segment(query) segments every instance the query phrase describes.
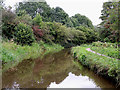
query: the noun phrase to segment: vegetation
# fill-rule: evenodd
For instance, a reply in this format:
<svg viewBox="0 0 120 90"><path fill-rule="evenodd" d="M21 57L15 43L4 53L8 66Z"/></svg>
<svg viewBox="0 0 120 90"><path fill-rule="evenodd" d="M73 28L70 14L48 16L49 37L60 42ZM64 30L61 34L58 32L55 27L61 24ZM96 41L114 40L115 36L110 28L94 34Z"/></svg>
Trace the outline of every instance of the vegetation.
<svg viewBox="0 0 120 90"><path fill-rule="evenodd" d="M120 79L119 74L120 73L118 65L119 61L119 60L113 58L103 57L105 56L100 56L94 53L88 51L85 49L89 48L89 47L85 45L86 46L82 45L84 46L80 46L74 47L73 46L72 51L74 58L75 58L83 65L87 67L96 72L96 73L101 75L110 77L115 79L117 83L118 82L119 82Z"/></svg>
<svg viewBox="0 0 120 90"><path fill-rule="evenodd" d="M119 41L118 22L119 21L118 14L119 7L119 3L115 2L106 2L103 4L103 8L101 16L102 23L97 26L94 27L90 19L87 17L83 15L79 14L75 14L75 15L71 17L61 8L60 7L52 8L45 2L20 2L15 11L10 10L13 9L10 7L6 8L5 6L1 6L2 10L2 36L3 36L2 40L3 40L1 44L0 45L0 52L2 56L3 69L6 70L11 67L12 67L16 66L19 62L25 59L36 58L40 56L41 57L46 54L50 52L55 52L59 51L65 47L65 48L74 47L72 49L73 57L75 58L85 66L86 66L97 73L101 75L102 75L114 78L118 83L120 81L120 77L118 74L120 73L119 69L118 64L120 57L118 50L119 47L117 42ZM103 56L97 55L94 53L90 52L85 49L90 48L94 51L105 55L110 57L112 58L110 58ZM100 42L95 42L97 41L102 41ZM102 43L105 42L107 43Z"/></svg>
<svg viewBox="0 0 120 90"><path fill-rule="evenodd" d="M53 22L53 21L61 23L64 25L66 25L68 27L74 27L82 25L89 27L93 29L93 26L91 20L89 20L86 16L78 14L75 15L71 17L69 17L69 15L61 8L60 7L52 8L45 2L20 2L17 8L16 9L16 13L18 13L20 11L25 10L27 13L28 14L33 18L37 15L38 12L42 17L42 20L45 22Z"/></svg>
<svg viewBox="0 0 120 90"><path fill-rule="evenodd" d="M28 45L31 45L34 41L35 40L33 34L32 29L30 27L23 23L19 23L15 28L14 37L14 41L18 43L16 44L26 45L24 44Z"/></svg>
<svg viewBox="0 0 120 90"><path fill-rule="evenodd" d="M3 8L2 11L2 37L5 38L9 39L9 41L12 37L13 39L13 34L15 26L14 21L14 20L16 17L16 15L11 11L11 7L10 6L7 10L7 8Z"/></svg>
<svg viewBox="0 0 120 90"><path fill-rule="evenodd" d="M119 12L118 12L120 8L119 3L120 5L120 2L114 2L110 1L112 2L106 2L103 4L103 8L101 16L102 15L101 17L100 17L102 21L99 27L100 36L102 41L111 42L115 43L113 42L119 42L120 41L119 36L119 18L118 18L120 14Z"/></svg>
<svg viewBox="0 0 120 90"><path fill-rule="evenodd" d="M91 50L95 51L101 54L105 54L104 55L118 59L120 59L119 51L118 46L118 44L112 43L105 43L99 42L95 42L93 43L92 43L91 47L90 45Z"/></svg>
<svg viewBox="0 0 120 90"><path fill-rule="evenodd" d="M43 55L51 52L56 52L61 50L62 49L64 48L62 47L61 46L56 44L52 45L48 45L42 42L40 44L38 43L32 43L32 46L24 45L25 46L18 45L12 42L3 42L0 46L3 48L0 48L0 54L2 54L2 55L3 71L9 68L13 68L12 67L17 65L17 64L23 60L28 59L34 59L40 56L42 57Z"/></svg>

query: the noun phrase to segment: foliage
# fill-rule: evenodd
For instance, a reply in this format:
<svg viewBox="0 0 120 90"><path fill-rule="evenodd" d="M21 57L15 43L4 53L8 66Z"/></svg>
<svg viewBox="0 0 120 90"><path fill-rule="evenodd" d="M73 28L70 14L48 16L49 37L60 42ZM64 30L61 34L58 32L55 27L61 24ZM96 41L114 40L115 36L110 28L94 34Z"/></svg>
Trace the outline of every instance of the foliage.
<svg viewBox="0 0 120 90"><path fill-rule="evenodd" d="M9 40L13 38L14 29L16 24L14 22L15 17L16 19L16 15L10 10L13 8L10 7L8 8L2 8L2 34L3 38L5 38L9 39Z"/></svg>
<svg viewBox="0 0 120 90"><path fill-rule="evenodd" d="M101 36L103 39L103 41L116 42L120 41L119 40L119 29L118 31L119 25L118 24L119 18L118 18L120 13L118 12L120 8L119 4L120 2L106 2L103 4L103 8L101 16L102 15L101 17L100 17L102 21L102 23L100 25L101 30L100 35L103 35Z"/></svg>
<svg viewBox="0 0 120 90"><path fill-rule="evenodd" d="M113 78L117 81L120 82L118 81L119 79L117 78L120 78L119 75L119 71L118 64L119 60L111 58L109 58L102 56L96 55L93 53L86 50L87 47L88 49L88 46L79 46L77 47L73 47L72 50L73 55L76 55L73 57L75 57L85 66L89 67L90 69L95 71L96 72L98 73L96 74L106 75Z"/></svg>
<svg viewBox="0 0 120 90"><path fill-rule="evenodd" d="M110 43L106 42L108 43L105 42L105 43L98 41L99 42L94 42L93 41L92 46L99 47L103 47L110 48L108 47L114 48L118 48L118 44L116 43Z"/></svg>
<svg viewBox="0 0 120 90"><path fill-rule="evenodd" d="M46 2L20 2L17 8L16 7L16 12L17 14L20 10L24 10L31 16L32 16L33 19L37 14L38 12L42 17L43 21L50 21L50 19L48 18L51 14L51 7L50 9L49 4L48 6Z"/></svg>
<svg viewBox="0 0 120 90"><path fill-rule="evenodd" d="M104 47L91 47L91 51L92 50L101 54L103 54L110 57L117 58L118 59L119 58L120 60L120 57L119 52L117 48L107 47L108 48Z"/></svg>
<svg viewBox="0 0 120 90"><path fill-rule="evenodd" d="M41 26L42 20L41 16L39 15L41 14L37 14L34 18L33 21L34 25L38 25Z"/></svg>
<svg viewBox="0 0 120 90"><path fill-rule="evenodd" d="M20 11L17 13L17 17L15 18L15 22L16 24L23 23L28 25L31 26L33 25L33 21L30 15L27 14L26 11L22 10L24 11Z"/></svg>
<svg viewBox="0 0 120 90"><path fill-rule="evenodd" d="M25 45L31 45L34 41L35 40L34 37L31 27L23 23L19 23L15 28L16 31L15 32L14 37L14 41L18 43L18 44Z"/></svg>
<svg viewBox="0 0 120 90"><path fill-rule="evenodd" d="M66 25L68 27L74 27L82 25L92 28L93 28L92 22L85 16L78 14L74 15L76 16L69 17L69 16L62 8L58 7L54 8L50 8L50 6L45 2L20 2L17 8L16 7L16 11L17 13L22 10L25 10L27 13L28 14L33 18L38 14L42 15L41 16L43 21L46 22L53 22L53 21L61 23L64 25Z"/></svg>
<svg viewBox="0 0 120 90"><path fill-rule="evenodd" d="M73 28L69 28L59 23L53 22L45 22L47 23L43 23L41 28L44 34L42 40L43 38L43 41L50 43L58 43L64 46L67 46L72 45L70 46L76 45L80 45L81 43L85 43L86 42L86 38L85 33L79 30L77 30Z"/></svg>
<svg viewBox="0 0 120 90"><path fill-rule="evenodd" d="M120 59L119 51L118 46L118 44L116 43L109 43L97 42L93 42L91 46L91 48L92 50L97 52L108 56L111 57L115 58Z"/></svg>
<svg viewBox="0 0 120 90"><path fill-rule="evenodd" d="M97 32L93 29L83 26L79 26L77 27L76 28L76 29L81 31L84 32L87 39L86 42L89 43L94 42L92 41L97 41L99 37Z"/></svg>
<svg viewBox="0 0 120 90"><path fill-rule="evenodd" d="M68 22L68 18L69 18L68 14L61 8L59 7L55 7L57 8L52 9L52 13L51 20L57 22L62 23L64 25Z"/></svg>
<svg viewBox="0 0 120 90"><path fill-rule="evenodd" d="M25 45L24 46L18 45L12 42L2 42L4 43L0 43L0 46L2 46L2 48L0 48L0 53L2 56L3 70L6 65L10 64L10 66L6 68L9 69L7 68L12 68L16 62L16 64L17 64L23 60L26 59L30 59L30 58L34 59L40 56L42 56L42 55L44 51L45 50L46 50L45 54L49 53L50 52L57 52L61 50L62 49L64 48L62 47L61 46L56 44L52 45L48 45L43 42L37 43L32 43L32 44L31 46ZM12 63L13 62L15 63Z"/></svg>
<svg viewBox="0 0 120 90"><path fill-rule="evenodd" d="M43 36L43 32L40 28L39 30L40 27L38 26L34 26L32 27L34 35L37 41L41 40L44 35Z"/></svg>
<svg viewBox="0 0 120 90"><path fill-rule="evenodd" d="M88 27L92 29L94 28L91 21L85 16L79 14L75 14L75 15L71 17L71 21L73 22L74 27L81 26L81 25L84 26Z"/></svg>

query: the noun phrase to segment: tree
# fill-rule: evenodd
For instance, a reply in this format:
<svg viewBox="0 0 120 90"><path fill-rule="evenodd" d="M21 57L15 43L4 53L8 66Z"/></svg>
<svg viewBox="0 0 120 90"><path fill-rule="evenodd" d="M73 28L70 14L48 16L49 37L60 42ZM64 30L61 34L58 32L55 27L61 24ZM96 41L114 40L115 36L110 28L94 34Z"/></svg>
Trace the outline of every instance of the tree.
<svg viewBox="0 0 120 90"><path fill-rule="evenodd" d="M33 18L38 14L40 14L42 17L43 21L50 21L50 18L48 18L51 14L51 7L50 9L49 4L48 6L46 2L20 2L17 8L16 9L16 13L17 13L21 10L25 10L27 13L28 14Z"/></svg>
<svg viewBox="0 0 120 90"><path fill-rule="evenodd" d="M52 10L52 15L51 13L52 16L51 17L52 21L58 22L63 24L64 25L69 21L67 21L69 17L69 16L62 8L58 7L56 7L56 8Z"/></svg>
<svg viewBox="0 0 120 90"><path fill-rule="evenodd" d="M75 15L71 17L71 19L73 23L74 27L82 25L93 29L94 28L91 21L89 20L90 19L85 16L79 14L75 14Z"/></svg>
<svg viewBox="0 0 120 90"><path fill-rule="evenodd" d="M100 18L102 20L102 24L101 22L100 26L102 29L101 28L101 33L102 35L104 32L103 38L104 36L104 41L114 42L118 42L119 40L119 34L118 30L119 26L118 23L119 25L118 21L120 20L119 15L120 15L119 11L120 9L120 5L119 7L120 2L106 2L103 4L103 8L101 16L102 15Z"/></svg>

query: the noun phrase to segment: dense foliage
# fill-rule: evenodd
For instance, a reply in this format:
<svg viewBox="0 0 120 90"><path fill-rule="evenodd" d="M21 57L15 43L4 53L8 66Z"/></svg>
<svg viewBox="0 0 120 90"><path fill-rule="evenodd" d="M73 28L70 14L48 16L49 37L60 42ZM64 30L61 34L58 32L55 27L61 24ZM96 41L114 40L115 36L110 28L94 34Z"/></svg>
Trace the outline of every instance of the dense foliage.
<svg viewBox="0 0 120 90"><path fill-rule="evenodd" d="M83 32L84 32L85 35L87 39L86 41L87 43L91 43L91 42L99 40L99 37L97 32L93 29L83 26L79 26L75 28Z"/></svg>
<svg viewBox="0 0 120 90"><path fill-rule="evenodd" d="M15 26L14 19L16 18L16 14L11 11L11 7L7 8L2 8L2 37L5 38L9 39L9 41L12 37L13 39L13 34Z"/></svg>
<svg viewBox="0 0 120 90"><path fill-rule="evenodd" d="M38 25L41 26L42 20L41 16L39 15L41 14L36 14L36 17L34 17L33 22L34 25Z"/></svg>
<svg viewBox="0 0 120 90"><path fill-rule="evenodd" d="M31 45L34 41L35 40L34 37L32 30L32 28L31 27L26 25L27 24L21 23L20 23L15 27L14 40L14 41L18 43L18 44L25 45Z"/></svg>
<svg viewBox="0 0 120 90"><path fill-rule="evenodd" d="M100 25L100 36L103 41L112 42L118 42L119 40L119 23L120 17L119 19L120 12L118 12L120 9L120 2L105 2L103 5L103 10L101 11L102 13L100 19L101 17L102 23Z"/></svg>
<svg viewBox="0 0 120 90"><path fill-rule="evenodd" d="M68 14L66 14L62 8L56 7L55 9L53 8L46 8L50 6L47 5L47 3L40 3L30 2L26 2L24 3L20 3L17 9L16 10L16 15L13 19L14 26L12 30L14 30L15 31L10 34L9 32L8 34L12 35L11 39L12 39L19 44L23 44L22 45L26 44L30 45L34 40L34 38L38 41L42 40L43 41L50 44L57 43L58 43L64 46L65 47L69 47L82 44L83 43L87 43L92 42L98 40L98 37L94 29L93 28L92 22L86 17L79 14L77 14L74 16L70 18L69 18ZM41 5L41 9L37 10L37 11L39 12L34 12L34 15L32 10L30 11L29 5L32 5L38 9ZM51 18L50 20L50 16L48 20L48 16L44 17L45 13L46 14L48 14L47 10L50 10L48 9L53 10ZM8 38L11 36L6 35ZM24 7L23 9L23 5L27 5ZM7 25L8 28L11 25ZM31 26L32 28L34 30L31 30ZM5 22L9 23L8 21ZM38 5L38 6L34 6L36 5ZM11 12L14 14L12 11ZM76 21L78 22L73 22ZM5 35L4 33L2 34ZM34 35L31 34L33 33ZM43 12L44 14L42 14ZM45 19L46 17L47 19ZM67 27L68 26L70 27ZM6 32L6 29L5 30Z"/></svg>
<svg viewBox="0 0 120 90"><path fill-rule="evenodd" d="M69 17L69 16L62 8L58 7L54 8L50 8L50 6L45 2L20 2L17 8L16 9L16 13L17 13L22 10L25 10L27 13L28 14L34 18L38 13L42 16L42 20L45 22L53 22L53 21L61 23L64 25L66 25L68 27L74 27L82 25L92 28L93 28L92 22L85 16L78 14L74 15L76 16Z"/></svg>
<svg viewBox="0 0 120 90"><path fill-rule="evenodd" d="M26 11L22 10L24 11L19 11L19 13L17 13L17 16L14 21L16 24L22 23L26 24L30 26L32 26L33 22L33 20L30 15L27 14Z"/></svg>
<svg viewBox="0 0 120 90"><path fill-rule="evenodd" d="M71 19L72 22L74 27L81 26L81 25L84 26L89 27L93 29L93 26L91 21L85 16L79 14L75 14L75 16L72 16Z"/></svg>

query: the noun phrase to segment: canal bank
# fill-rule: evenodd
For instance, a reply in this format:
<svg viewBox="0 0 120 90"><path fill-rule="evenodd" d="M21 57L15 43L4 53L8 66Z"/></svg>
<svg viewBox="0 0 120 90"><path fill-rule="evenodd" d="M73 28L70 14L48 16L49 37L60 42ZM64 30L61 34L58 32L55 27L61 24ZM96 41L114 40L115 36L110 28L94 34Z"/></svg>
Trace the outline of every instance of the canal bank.
<svg viewBox="0 0 120 90"><path fill-rule="evenodd" d="M105 55L98 53L97 53L94 51L89 50L90 46L83 45L81 46L73 47L72 50L72 52L74 59L80 63L84 66L95 72L97 74L105 78L110 80L116 87L119 87L120 85L120 77L119 73L120 73L119 67L118 65L120 62L118 59L109 57Z"/></svg>
<svg viewBox="0 0 120 90"><path fill-rule="evenodd" d="M65 48L57 44L51 44L53 45L46 44L43 42L38 43L34 43L30 46L26 45L24 46L18 45L12 42L4 42L0 44L0 51L1 55L2 59L1 57L2 63L2 72L4 72L9 69L14 70L15 65L16 66L21 62L26 59L34 59L39 57L43 58L42 57L48 53L54 53L59 51Z"/></svg>

